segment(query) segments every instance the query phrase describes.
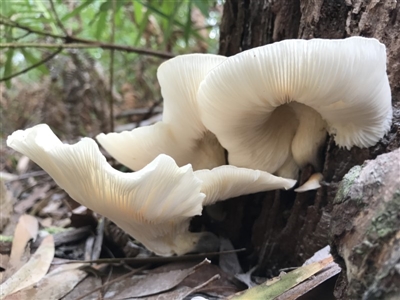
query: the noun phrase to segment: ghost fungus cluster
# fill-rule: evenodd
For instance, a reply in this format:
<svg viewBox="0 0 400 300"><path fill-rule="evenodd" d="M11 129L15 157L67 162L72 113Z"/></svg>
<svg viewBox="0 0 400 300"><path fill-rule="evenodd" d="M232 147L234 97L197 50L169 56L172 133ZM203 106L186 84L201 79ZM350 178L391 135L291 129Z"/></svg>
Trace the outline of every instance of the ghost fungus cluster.
<svg viewBox="0 0 400 300"><path fill-rule="evenodd" d="M228 58L216 55L196 54L179 56L162 64L157 74L164 100L164 110L162 122L120 133L101 134L96 138L104 148L119 161L137 172L121 173L110 166L92 139L86 138L74 145L65 145L58 139L47 125L41 124L29 129L16 131L7 139L7 145L29 157L50 174L54 179L73 199L110 219L156 254L167 256L207 250L207 244L217 237L208 232L194 233L188 231L190 219L202 212L203 206L240 195L276 189L289 189L295 185L299 168L310 162L318 171L317 151L325 140L327 133L333 134L338 145L349 148L353 146L367 147L376 143L389 128L392 114L390 92L386 71L385 47L374 39L351 38L344 40L289 40L249 50ZM298 190L302 191L319 187L314 183L308 183ZM225 148L228 153L229 165L225 165Z"/></svg>

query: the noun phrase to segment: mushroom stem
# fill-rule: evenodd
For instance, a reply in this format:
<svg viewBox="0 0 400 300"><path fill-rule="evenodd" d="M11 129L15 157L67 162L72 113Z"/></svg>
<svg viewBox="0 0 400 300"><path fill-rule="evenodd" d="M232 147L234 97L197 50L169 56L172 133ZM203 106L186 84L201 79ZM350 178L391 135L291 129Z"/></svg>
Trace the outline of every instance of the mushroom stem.
<svg viewBox="0 0 400 300"><path fill-rule="evenodd" d="M320 114L310 107L297 102L293 102L288 105L295 111L296 116L299 121L299 125L297 129L291 145L292 154L295 161L299 168L303 167L308 163L312 164L316 170L320 170L320 165L318 154L319 150L326 140L327 134L326 127L326 123L322 118Z"/></svg>

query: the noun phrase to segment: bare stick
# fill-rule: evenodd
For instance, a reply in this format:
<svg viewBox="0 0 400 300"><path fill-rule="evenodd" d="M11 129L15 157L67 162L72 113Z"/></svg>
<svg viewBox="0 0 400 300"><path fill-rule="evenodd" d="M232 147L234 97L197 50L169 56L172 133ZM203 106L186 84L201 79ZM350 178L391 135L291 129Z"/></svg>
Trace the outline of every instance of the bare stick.
<svg viewBox="0 0 400 300"><path fill-rule="evenodd" d="M79 260L73 260L51 263L54 265L64 264L81 263L112 263L116 264L125 263L156 263L165 262L184 261L188 261L202 258L218 256L222 254L227 254L241 252L247 250L244 248L240 248L242 249L216 252L203 253L197 254L192 254L180 256L175 256L163 257L157 256L145 258L139 258L135 257L131 258L109 258L93 260L87 260L83 261Z"/></svg>
<svg viewBox="0 0 400 300"><path fill-rule="evenodd" d="M111 50L110 49L146 55L154 56L166 59L173 58L175 55L171 53L152 50L150 49L143 49L135 47L121 45L115 44L104 43L102 42L92 41L92 43L83 43L85 42L77 43L68 43L64 44L52 43L54 44L48 43L0 43L0 49L5 48L51 48L76 49L99 48ZM70 39L75 40L75 37L69 37Z"/></svg>
<svg viewBox="0 0 400 300"><path fill-rule="evenodd" d="M5 17L0 15L2 19L0 19L0 24L1 24L12 27L21 29L27 31L27 32L45 36L47 36L60 39L65 39L65 37L60 35L53 34L48 32L41 31L34 29L31 28L24 25L22 25L14 21L7 19L5 19Z"/></svg>

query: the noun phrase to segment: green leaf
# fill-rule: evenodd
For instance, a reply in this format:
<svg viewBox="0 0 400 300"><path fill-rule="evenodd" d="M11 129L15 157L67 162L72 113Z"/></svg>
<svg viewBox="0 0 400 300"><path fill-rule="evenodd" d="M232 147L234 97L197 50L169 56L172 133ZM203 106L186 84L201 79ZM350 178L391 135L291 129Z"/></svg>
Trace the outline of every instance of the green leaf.
<svg viewBox="0 0 400 300"><path fill-rule="evenodd" d="M134 11L134 13L136 24L138 24L142 22L143 14L143 10L142 12L143 6L140 2L136 0L132 0Z"/></svg>
<svg viewBox="0 0 400 300"><path fill-rule="evenodd" d="M2 1L0 5L0 8L3 14L8 17L11 17L13 13L12 6L12 2L10 1Z"/></svg>
<svg viewBox="0 0 400 300"><path fill-rule="evenodd" d="M95 1L93 0L86 0L85 2L73 10L72 12L68 13L61 18L62 23L63 22L66 21L71 18L79 14L80 13L88 6Z"/></svg>
<svg viewBox="0 0 400 300"><path fill-rule="evenodd" d="M210 5L207 0L196 0L198 1L194 1L194 3L199 9L204 16L207 17L209 16L209 9Z"/></svg>
<svg viewBox="0 0 400 300"><path fill-rule="evenodd" d="M100 7L100 11L104 12L109 10L112 9L112 1L114 0L109 0L107 1L102 3ZM123 0L115 0L116 2L116 10L119 10L125 3L125 1Z"/></svg>
<svg viewBox="0 0 400 300"><path fill-rule="evenodd" d="M38 62L41 59L35 58L35 56L30 51L24 48L19 49L24 56L27 61L32 65ZM43 74L47 74L49 73L47 67L44 65L46 64L42 64L36 68L41 71Z"/></svg>
<svg viewBox="0 0 400 300"><path fill-rule="evenodd" d="M164 18L169 19L170 16L166 15L163 11L161 11L153 6L147 3L140 1L143 5L160 17ZM204 41L205 40L198 32L194 31L192 31L192 35L196 38ZM185 29L185 25L175 19L174 22L174 24L184 30ZM136 0L138 1L140 0Z"/></svg>
<svg viewBox="0 0 400 300"><path fill-rule="evenodd" d="M3 77L7 77L11 75L12 73L13 60L14 52L14 48L12 48L8 50L6 56L6 60ZM7 80L6 83L7 88L10 88L11 86L11 80Z"/></svg>
<svg viewBox="0 0 400 300"><path fill-rule="evenodd" d="M98 20L95 26L96 26L95 38L98 40L99 40L101 36L104 32L106 23L107 17L108 12L106 11L104 12L100 12Z"/></svg>
<svg viewBox="0 0 400 300"><path fill-rule="evenodd" d="M149 17L151 12L149 11L151 10L147 10L143 18L141 23L140 24L136 39L134 44L137 45L138 45L143 34L144 30L145 30L148 23Z"/></svg>
<svg viewBox="0 0 400 300"><path fill-rule="evenodd" d="M188 4L187 13L186 18L187 16L187 18L184 30L184 39L187 47L188 45L189 39L191 31L192 25L191 14L192 4L192 0L189 0Z"/></svg>
<svg viewBox="0 0 400 300"><path fill-rule="evenodd" d="M175 22L175 18L176 14L177 13L182 2L173 2L165 1L163 6L164 10L162 11L168 15L168 19L164 19L164 26L163 30L164 36L164 44L168 43L169 40L173 31L173 26Z"/></svg>

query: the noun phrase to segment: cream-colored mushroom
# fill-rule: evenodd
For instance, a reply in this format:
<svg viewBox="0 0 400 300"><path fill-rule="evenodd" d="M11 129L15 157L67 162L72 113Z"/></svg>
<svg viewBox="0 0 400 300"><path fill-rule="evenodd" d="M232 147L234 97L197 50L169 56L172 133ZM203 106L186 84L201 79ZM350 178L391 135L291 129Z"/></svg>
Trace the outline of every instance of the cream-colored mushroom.
<svg viewBox="0 0 400 300"><path fill-rule="evenodd" d="M142 168L160 154L166 154L174 158L179 166L191 163L194 169L208 169L225 164L225 153L215 136L206 129L200 119L196 95L200 83L208 72L226 59L226 57L207 54L190 54L178 56L163 63L159 68L157 74L164 102L163 120L153 125L141 127L133 130L119 133L100 134L96 137L99 143L116 159L133 170L138 170Z"/></svg>
<svg viewBox="0 0 400 300"><path fill-rule="evenodd" d="M281 178L259 171L241 169L231 166L224 166L211 170L193 172L191 165L179 167L171 157L161 154L142 169L133 173L122 173L112 168L101 153L96 143L91 138L85 138L73 145L64 144L58 139L47 125L41 124L29 129L15 131L7 140L7 145L27 156L48 172L58 185L66 191L73 199L108 218L149 249L157 254L166 256L196 251L206 251L218 241L214 235L208 232L194 233L188 231L190 219L194 216L201 214L203 206L232 197L255 192L281 188L290 188L295 184L295 180Z"/></svg>
<svg viewBox="0 0 400 300"><path fill-rule="evenodd" d="M288 40L248 50L231 57L209 72L199 87L198 98L203 124L217 137L221 144L228 152L228 162L233 165L253 169L258 169L289 178L297 178L299 169L310 162L317 170L321 170L317 154L326 139L327 132L333 136L337 144L348 149L354 146L369 147L378 142L390 128L392 115L391 94L386 71L386 57L385 46L375 39L354 37L342 40Z"/></svg>

